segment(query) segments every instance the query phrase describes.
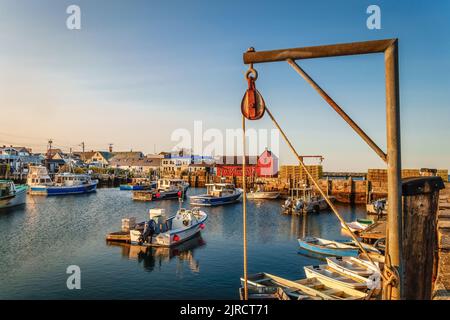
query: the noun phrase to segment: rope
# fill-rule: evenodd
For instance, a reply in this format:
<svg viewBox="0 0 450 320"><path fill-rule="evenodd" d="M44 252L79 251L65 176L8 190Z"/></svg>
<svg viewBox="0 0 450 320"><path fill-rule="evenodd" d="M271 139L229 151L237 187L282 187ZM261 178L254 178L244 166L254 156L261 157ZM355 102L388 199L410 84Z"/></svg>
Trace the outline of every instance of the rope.
<svg viewBox="0 0 450 320"><path fill-rule="evenodd" d="M243 260L244 276L244 300L248 300L248 285L247 280L248 282L247 267L247 237L246 222L247 218L246 216L247 212L246 203L246 149L245 118L246 117L242 116L243 141L243 152L242 171L242 175L243 197L243 256L244 262Z"/></svg>
<svg viewBox="0 0 450 320"><path fill-rule="evenodd" d="M381 271L378 266L372 259L366 250L361 244L355 234L354 234L340 215L336 208L327 195L323 191L320 187L318 183L311 174L304 163L301 157L293 146L288 138L266 105L266 111L269 115L274 124L281 133L284 139L290 148L297 158L301 166L306 173L309 178L330 207L338 219L344 227L349 233L359 248L372 264L376 267L383 279L387 281L389 280Z"/></svg>

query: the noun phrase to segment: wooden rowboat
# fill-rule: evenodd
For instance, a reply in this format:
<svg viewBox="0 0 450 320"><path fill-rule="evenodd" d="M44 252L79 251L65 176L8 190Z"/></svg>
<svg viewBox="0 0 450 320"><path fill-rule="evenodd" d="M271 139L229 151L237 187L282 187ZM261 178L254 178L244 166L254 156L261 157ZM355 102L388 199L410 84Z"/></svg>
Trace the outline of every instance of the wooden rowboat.
<svg viewBox="0 0 450 320"><path fill-rule="evenodd" d="M345 300L364 299L367 295L360 291L349 288L338 288L334 285L329 286L317 279L303 279L294 281L285 279L268 273L258 273L249 276L247 282L249 290L253 292L260 290L262 291L269 287L276 288L281 288L286 295L291 299L296 300ZM241 280L242 286L244 286L244 280L242 277Z"/></svg>
<svg viewBox="0 0 450 320"><path fill-rule="evenodd" d="M350 276L340 272L327 265L320 265L318 266L305 266L304 268L307 278L316 278L321 280L326 284L360 290L366 290L369 284L368 279L360 276Z"/></svg>
<svg viewBox="0 0 450 320"><path fill-rule="evenodd" d="M291 298L286 294L282 288L276 287L262 287L258 288L252 287L248 287L248 300L291 300ZM245 300L244 288L242 286L239 290L240 300Z"/></svg>
<svg viewBox="0 0 450 320"><path fill-rule="evenodd" d="M298 240L300 247L306 250L323 255L340 256L351 256L358 257L359 249L353 245L350 245L342 242L329 240L324 239L316 237L306 237Z"/></svg>
<svg viewBox="0 0 450 320"><path fill-rule="evenodd" d="M378 266L375 266L370 262L353 257L327 257L326 260L328 265L334 269L342 273L352 276L357 276L368 277L374 275L379 274L379 270Z"/></svg>

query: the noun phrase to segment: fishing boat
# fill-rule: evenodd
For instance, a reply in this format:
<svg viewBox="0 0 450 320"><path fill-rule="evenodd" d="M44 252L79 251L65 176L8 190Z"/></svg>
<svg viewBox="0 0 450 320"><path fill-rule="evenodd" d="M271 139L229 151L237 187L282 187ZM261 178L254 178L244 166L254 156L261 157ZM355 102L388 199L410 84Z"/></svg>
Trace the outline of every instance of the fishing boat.
<svg viewBox="0 0 450 320"><path fill-rule="evenodd" d="M13 181L9 180L0 180L0 209L13 207L24 204L26 201L26 194L28 187L25 185L15 185Z"/></svg>
<svg viewBox="0 0 450 320"><path fill-rule="evenodd" d="M326 260L328 265L334 269L342 273L352 276L357 276L368 277L374 275L379 275L379 265L375 262L376 265L373 265L371 262L354 257L327 257Z"/></svg>
<svg viewBox="0 0 450 320"><path fill-rule="evenodd" d="M45 195L49 196L58 195L79 194L88 193L96 191L98 180L92 180L90 176L86 174L78 174L66 172L55 175L53 182L50 177L46 168L42 166L31 166L27 179L27 183L30 188L30 194L35 195Z"/></svg>
<svg viewBox="0 0 450 320"><path fill-rule="evenodd" d="M286 279L267 273L258 273L249 276L247 280L247 285L250 294L254 294L257 298L256 294L272 294L277 289L281 289L283 293L293 300L347 300L362 299L366 296L363 292L347 288L339 288L333 285L331 286L326 285L319 280L314 278L298 280L294 281ZM244 287L245 280L241 277L241 286Z"/></svg>
<svg viewBox="0 0 450 320"><path fill-rule="evenodd" d="M330 207L324 197L313 195L313 188L302 187L304 188L296 188L292 189L298 192L296 196L293 195L286 200L282 207L285 212L294 212L298 213L303 212L309 213L318 212L325 210ZM330 201L335 202L335 197L333 196L329 196ZM302 196L299 196L299 192L301 192Z"/></svg>
<svg viewBox="0 0 450 320"><path fill-rule="evenodd" d="M323 255L340 256L352 256L357 257L360 249L352 245L346 244L341 241L336 241L328 240L316 237L306 237L298 240L299 244L301 248L315 253Z"/></svg>
<svg viewBox="0 0 450 320"><path fill-rule="evenodd" d="M155 181L153 181L149 183L137 183L123 184L119 186L119 189L123 191L143 190L148 190L156 188L157 184L157 182Z"/></svg>
<svg viewBox="0 0 450 320"><path fill-rule="evenodd" d="M53 182L49 175L46 167L42 166L30 166L29 171L27 177L27 184L29 187L29 193L33 195L47 195L47 187L52 186Z"/></svg>
<svg viewBox="0 0 450 320"><path fill-rule="evenodd" d="M132 196L133 200L142 201L150 201L172 199L185 198L187 190L190 184L181 179L158 179L155 189L145 190L134 190Z"/></svg>
<svg viewBox="0 0 450 320"><path fill-rule="evenodd" d="M347 275L327 265L319 265L317 266L304 266L305 273L307 278L314 278L321 279L324 283L328 284L332 284L341 287L345 287L358 290L363 290L367 289L370 284L371 280L367 278L358 275L352 276Z"/></svg>
<svg viewBox="0 0 450 320"><path fill-rule="evenodd" d="M280 192L278 191L269 191L265 190L264 185L266 184L263 182L255 182L256 188L251 190L246 194L247 199L255 199L253 200L261 199L276 199L280 196Z"/></svg>
<svg viewBox="0 0 450 320"><path fill-rule="evenodd" d="M203 206L212 206L223 205L233 203L238 201L243 193L242 189L236 188L234 184L226 183L212 183L210 184L206 184L207 189L207 193L190 197L190 202L192 205Z"/></svg>
<svg viewBox="0 0 450 320"><path fill-rule="evenodd" d="M193 237L205 228L205 222L207 218L207 214L197 208L191 210L180 208L175 215L168 218L165 215L165 209L150 209L149 213L150 219L149 221L136 224L134 228L130 229L130 242L135 245L152 246L164 246L168 247L176 245Z"/></svg>

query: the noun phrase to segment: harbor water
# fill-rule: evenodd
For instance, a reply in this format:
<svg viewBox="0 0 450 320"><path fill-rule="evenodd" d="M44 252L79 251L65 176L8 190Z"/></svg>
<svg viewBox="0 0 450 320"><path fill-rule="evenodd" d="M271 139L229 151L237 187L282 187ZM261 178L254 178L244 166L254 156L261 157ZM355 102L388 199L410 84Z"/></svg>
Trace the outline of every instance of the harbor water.
<svg viewBox="0 0 450 320"><path fill-rule="evenodd" d="M85 195L54 197L28 196L26 206L0 211L0 299L238 299L239 278L242 274L242 203L204 209L209 215L205 228L199 236L175 248L151 248L145 252L136 247L123 244L106 243L105 238L106 234L120 229L122 217L135 216L139 222L147 219L149 208L165 208L167 213L175 213L179 205L175 199L156 202L134 202L129 191L121 191L117 189L100 189L95 193ZM297 238L307 235L318 236L330 239L346 239L336 218L329 210L303 217L283 215L280 208L283 201L267 200L252 201L248 200L248 263L249 273L268 272L290 279L304 278L303 265L324 263L316 258L298 253ZM364 206L351 206L337 204L338 208L347 222L366 216ZM81 289L68 290L66 282L68 277L67 268L73 265L79 266L81 271ZM188 195L202 193L205 189L190 189ZM182 205L189 207L188 200Z"/></svg>

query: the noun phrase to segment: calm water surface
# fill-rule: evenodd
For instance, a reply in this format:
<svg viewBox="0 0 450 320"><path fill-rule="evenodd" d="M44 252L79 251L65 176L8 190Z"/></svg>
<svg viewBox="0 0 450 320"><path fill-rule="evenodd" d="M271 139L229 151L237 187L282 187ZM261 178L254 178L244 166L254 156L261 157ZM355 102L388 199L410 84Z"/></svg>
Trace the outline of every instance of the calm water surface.
<svg viewBox="0 0 450 320"><path fill-rule="evenodd" d="M26 206L6 211L0 211L0 299L238 299L239 279L242 273L242 203L220 207L203 209L209 214L206 226L201 235L173 249L159 248L141 252L134 247L106 243L105 236L108 232L120 230L122 217L135 216L139 222L148 218L148 208L160 207L174 213L178 206L176 199L150 203L131 201L131 192L115 189L99 189L96 193L76 196L48 197L28 196ZM249 273L265 271L291 279L304 277L303 265L323 263L315 258L298 254L297 238L304 234L330 238L346 238L333 214L327 211L308 215L306 221L301 217L281 215L280 209L281 201L248 201L248 262ZM68 290L66 286L66 268L70 265L78 265L81 269L81 290ZM364 207L351 207L339 204L338 208L347 221L360 217L365 217ZM205 189L190 189L189 195L201 193Z"/></svg>

